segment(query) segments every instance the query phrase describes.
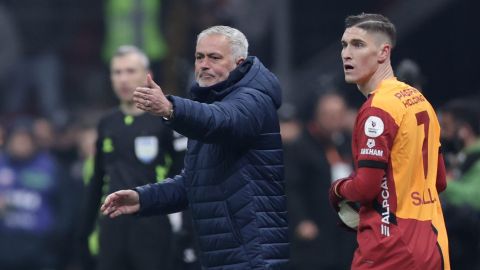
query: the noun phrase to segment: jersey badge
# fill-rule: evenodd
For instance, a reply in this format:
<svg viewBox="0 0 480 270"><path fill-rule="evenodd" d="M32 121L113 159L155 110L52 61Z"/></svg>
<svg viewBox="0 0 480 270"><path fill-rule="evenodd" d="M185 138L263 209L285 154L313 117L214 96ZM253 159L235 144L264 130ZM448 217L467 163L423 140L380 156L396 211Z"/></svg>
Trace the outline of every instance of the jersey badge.
<svg viewBox="0 0 480 270"><path fill-rule="evenodd" d="M368 148L373 148L376 144L375 145L375 140L371 138L368 139L366 144Z"/></svg>
<svg viewBox="0 0 480 270"><path fill-rule="evenodd" d="M143 136L135 138L135 153L137 158L144 163L149 163L153 161L156 157L158 153L158 149L159 145L158 138L154 136Z"/></svg>
<svg viewBox="0 0 480 270"><path fill-rule="evenodd" d="M365 123L364 130L365 133L368 137L375 138L379 136L383 133L384 129L384 124L380 117L374 116L369 116L366 121Z"/></svg>

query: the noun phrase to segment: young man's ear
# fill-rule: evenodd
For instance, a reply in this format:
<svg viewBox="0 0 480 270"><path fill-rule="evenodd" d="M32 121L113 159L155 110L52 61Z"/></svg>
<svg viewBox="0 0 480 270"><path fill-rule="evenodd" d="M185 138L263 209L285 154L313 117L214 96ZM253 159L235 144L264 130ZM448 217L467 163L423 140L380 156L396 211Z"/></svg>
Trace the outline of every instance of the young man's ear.
<svg viewBox="0 0 480 270"><path fill-rule="evenodd" d="M388 59L390 58L391 48L392 47L391 44L387 43L385 43L381 45L381 48L379 53L379 57L378 59L379 63L383 63Z"/></svg>

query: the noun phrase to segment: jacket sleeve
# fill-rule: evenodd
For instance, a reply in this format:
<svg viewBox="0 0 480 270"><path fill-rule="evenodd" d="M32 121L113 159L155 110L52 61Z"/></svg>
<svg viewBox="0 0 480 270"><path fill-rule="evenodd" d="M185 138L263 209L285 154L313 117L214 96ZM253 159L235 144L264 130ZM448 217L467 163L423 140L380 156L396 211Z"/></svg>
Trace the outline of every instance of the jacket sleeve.
<svg viewBox="0 0 480 270"><path fill-rule="evenodd" d="M201 103L173 96L169 97L174 106L175 114L173 121L167 121L167 125L171 126L175 130L191 139L197 140L208 143L218 143L224 141L244 142L258 135L263 124L270 110L275 110L274 104L271 98L257 90L246 88L240 88L230 97L219 102L215 102L211 104Z"/></svg>
<svg viewBox="0 0 480 270"><path fill-rule="evenodd" d="M184 181L185 176L183 171L183 173L172 178L165 179L163 182L136 187L135 190L139 193L140 203L140 210L138 214L142 216L148 216L160 214L164 215L185 210L188 205L187 193L185 188Z"/></svg>

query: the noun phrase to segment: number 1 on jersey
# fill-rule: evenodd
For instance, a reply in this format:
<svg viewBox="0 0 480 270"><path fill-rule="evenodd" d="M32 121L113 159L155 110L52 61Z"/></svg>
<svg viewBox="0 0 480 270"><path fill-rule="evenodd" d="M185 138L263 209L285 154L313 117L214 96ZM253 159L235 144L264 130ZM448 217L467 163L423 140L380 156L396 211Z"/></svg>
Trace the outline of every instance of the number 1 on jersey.
<svg viewBox="0 0 480 270"><path fill-rule="evenodd" d="M416 112L417 125L424 125L424 138L422 146L422 153L423 161L424 175L425 179L427 178L428 166L428 143L429 127L430 119L428 114L427 111L422 111L417 113Z"/></svg>

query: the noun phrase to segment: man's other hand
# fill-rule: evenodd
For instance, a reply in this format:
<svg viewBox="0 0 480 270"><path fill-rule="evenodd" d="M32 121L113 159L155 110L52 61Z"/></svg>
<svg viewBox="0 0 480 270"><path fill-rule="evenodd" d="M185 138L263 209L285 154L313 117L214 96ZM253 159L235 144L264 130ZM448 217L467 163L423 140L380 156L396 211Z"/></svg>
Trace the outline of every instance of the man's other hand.
<svg viewBox="0 0 480 270"><path fill-rule="evenodd" d="M121 190L111 194L107 196L100 210L101 210L102 214L108 216L112 218L125 214L130 214L138 212L140 209L140 205L139 196L137 192L133 190Z"/></svg>

